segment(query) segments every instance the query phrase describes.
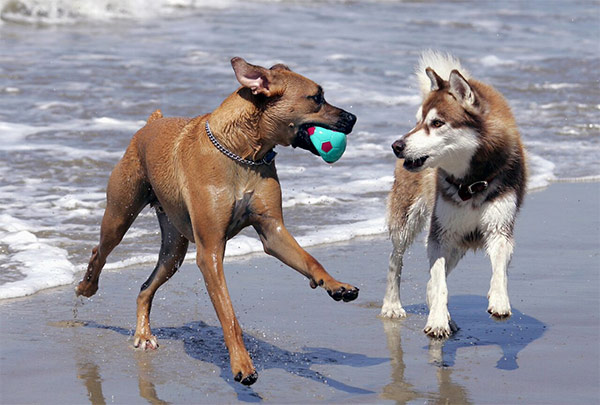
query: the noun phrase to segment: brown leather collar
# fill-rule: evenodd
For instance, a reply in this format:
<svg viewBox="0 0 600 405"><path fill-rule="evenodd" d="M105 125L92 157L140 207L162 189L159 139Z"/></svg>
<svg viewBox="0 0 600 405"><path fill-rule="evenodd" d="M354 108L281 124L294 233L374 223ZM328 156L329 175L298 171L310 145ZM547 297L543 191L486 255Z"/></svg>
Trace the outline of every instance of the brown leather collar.
<svg viewBox="0 0 600 405"><path fill-rule="evenodd" d="M493 181L493 177L488 179L484 180L477 181L470 184L459 183L459 182L455 180L453 176L448 176L445 180L450 184L455 186L458 190L458 194L462 201L466 201L472 198L476 194L484 191L488 188L489 182Z"/></svg>

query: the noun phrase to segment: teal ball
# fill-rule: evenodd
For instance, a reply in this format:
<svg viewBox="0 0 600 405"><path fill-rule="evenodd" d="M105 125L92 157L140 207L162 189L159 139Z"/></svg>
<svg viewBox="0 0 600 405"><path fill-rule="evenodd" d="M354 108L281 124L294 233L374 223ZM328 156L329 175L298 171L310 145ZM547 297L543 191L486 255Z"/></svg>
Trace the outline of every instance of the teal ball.
<svg viewBox="0 0 600 405"><path fill-rule="evenodd" d="M307 129L312 143L324 161L328 163L333 163L340 159L346 148L346 135L343 133L319 127L312 127Z"/></svg>

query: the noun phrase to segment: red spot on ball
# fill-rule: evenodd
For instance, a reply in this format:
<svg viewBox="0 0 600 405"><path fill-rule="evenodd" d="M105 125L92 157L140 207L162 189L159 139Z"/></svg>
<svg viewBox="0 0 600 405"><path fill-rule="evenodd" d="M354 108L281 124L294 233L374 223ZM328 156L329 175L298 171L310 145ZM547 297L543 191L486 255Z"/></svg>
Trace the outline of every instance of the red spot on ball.
<svg viewBox="0 0 600 405"><path fill-rule="evenodd" d="M310 137L311 136L313 135L315 131L315 127L310 127L310 129L309 127L307 131Z"/></svg>
<svg viewBox="0 0 600 405"><path fill-rule="evenodd" d="M324 142L321 146L321 149L326 153L333 149L331 142L327 141L328 142Z"/></svg>

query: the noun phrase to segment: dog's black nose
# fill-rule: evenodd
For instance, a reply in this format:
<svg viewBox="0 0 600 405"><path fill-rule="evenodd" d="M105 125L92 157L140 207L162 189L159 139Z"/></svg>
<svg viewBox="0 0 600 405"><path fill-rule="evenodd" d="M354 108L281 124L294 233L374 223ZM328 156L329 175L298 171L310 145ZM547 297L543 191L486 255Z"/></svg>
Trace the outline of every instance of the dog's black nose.
<svg viewBox="0 0 600 405"><path fill-rule="evenodd" d="M352 130L357 120L357 117L353 114L342 110L338 122L344 128L343 132L349 134Z"/></svg>
<svg viewBox="0 0 600 405"><path fill-rule="evenodd" d="M351 127L353 127L357 120L357 117L353 114L348 112L344 112L345 116L345 118L348 122Z"/></svg>
<svg viewBox="0 0 600 405"><path fill-rule="evenodd" d="M392 147L393 151L397 158L404 158L403 153L406 146L406 144L404 140L403 139L399 139L392 144Z"/></svg>

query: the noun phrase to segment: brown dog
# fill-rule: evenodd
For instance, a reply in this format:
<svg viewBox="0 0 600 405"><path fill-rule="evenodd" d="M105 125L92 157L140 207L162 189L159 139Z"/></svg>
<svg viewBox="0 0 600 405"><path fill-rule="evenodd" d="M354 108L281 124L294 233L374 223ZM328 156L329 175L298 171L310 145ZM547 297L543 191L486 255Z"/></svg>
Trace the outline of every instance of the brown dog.
<svg viewBox="0 0 600 405"><path fill-rule="evenodd" d="M232 372L236 381L249 386L257 380L257 374L242 340L242 332L234 313L223 271L223 259L226 241L251 224L260 236L265 252L276 257L308 278L312 289L322 285L334 300L352 301L358 296L358 288L335 280L313 257L300 247L283 225L281 191L275 167L273 148L277 145L300 147L317 154L308 137L307 128L315 125L350 134L356 120L355 116L325 102L321 87L312 81L291 71L284 65L276 65L269 69L249 64L241 58L232 58L231 63L241 87L233 93L213 113L193 118L163 118L159 110L149 117L147 124L134 135L123 157L111 174L107 189L107 204L101 227L100 243L93 250L86 274L75 290L78 295L91 296L97 291L99 276L109 254L120 242L128 229L142 209L149 204L155 206L162 234L162 239L158 262L150 277L142 286L137 301L137 322L134 345L144 348L157 348L156 338L150 333L149 316L152 300L156 290L174 274L182 263L190 241L197 245L196 261L223 329L225 342L229 352Z"/></svg>

